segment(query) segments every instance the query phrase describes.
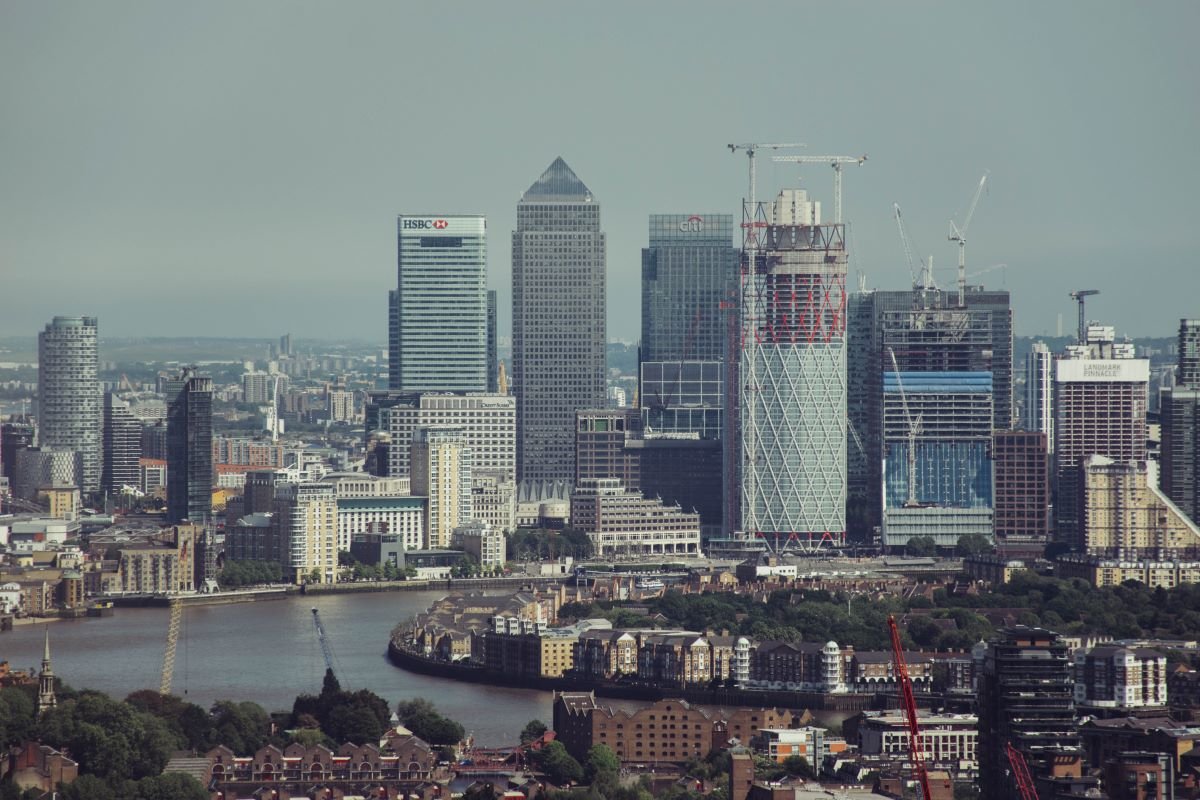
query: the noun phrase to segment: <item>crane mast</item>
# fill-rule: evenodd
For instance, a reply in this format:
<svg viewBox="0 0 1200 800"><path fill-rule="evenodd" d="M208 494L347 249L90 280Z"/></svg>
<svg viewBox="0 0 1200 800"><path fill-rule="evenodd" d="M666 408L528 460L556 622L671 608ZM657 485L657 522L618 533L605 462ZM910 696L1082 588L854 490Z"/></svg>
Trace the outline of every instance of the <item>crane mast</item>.
<svg viewBox="0 0 1200 800"><path fill-rule="evenodd" d="M893 367L908 429L907 476L908 476L907 497L904 507L913 508L919 506L916 488L916 440L921 431L921 416L919 415L914 419L910 412L897 361L893 349L889 347L888 351Z"/></svg>
<svg viewBox="0 0 1200 800"><path fill-rule="evenodd" d="M313 618L314 628L317 637L320 644L324 660L328 673L335 676L334 671L334 662L332 650L322 623L320 618L318 609L314 606L311 610Z"/></svg>
<svg viewBox="0 0 1200 800"><path fill-rule="evenodd" d="M910 756L913 764L913 769L921 788L921 800L932 800L931 789L921 747L919 725L915 697L903 653L900 635L894 617L889 615L888 620L898 683L900 684L909 735Z"/></svg>
<svg viewBox="0 0 1200 800"><path fill-rule="evenodd" d="M949 221L951 231L948 237L949 241L957 242L959 246L958 273L958 306L962 308L965 304L966 273L965 268L965 251L967 239L967 232L986 183L989 173L985 172L979 183L964 220L963 224L960 229L953 220Z"/></svg>
<svg viewBox="0 0 1200 800"><path fill-rule="evenodd" d="M744 208L742 225L744 229L743 246L747 267L739 284L738 309L743 325L746 319L759 320L762 315L759 307L760 293L755 272L760 239L760 229L767 226L766 218L759 219L756 195L756 154L759 149L787 149L805 147L802 143L732 143L727 145L730 152L745 151L748 157L749 196ZM750 499L744 505L742 527L753 536L759 532L755 501L756 485L757 431L755 403L751 397L748 402L741 403L746 415L742 440L743 453L740 464L743 486L742 496ZM757 352L755 347L757 331L750 331L748 337L743 327L742 333L746 344L751 350L745 359L747 367L746 376L738 376L743 385L757 389L757 376L756 372ZM747 280L751 284L747 291Z"/></svg>
<svg viewBox="0 0 1200 800"><path fill-rule="evenodd" d="M933 281L932 266L932 256L929 256L928 262L921 261L921 273L920 282L918 282L917 271L917 260L914 254L914 247L903 223L900 205L893 203L894 212L903 248L910 270L910 276L914 288L920 288L927 291L937 288Z"/></svg>
<svg viewBox="0 0 1200 800"><path fill-rule="evenodd" d="M1085 301L1086 297L1091 296L1098 295L1101 291L1092 289L1071 291L1069 296L1077 302L1078 306L1078 344L1086 344L1086 330Z"/></svg>

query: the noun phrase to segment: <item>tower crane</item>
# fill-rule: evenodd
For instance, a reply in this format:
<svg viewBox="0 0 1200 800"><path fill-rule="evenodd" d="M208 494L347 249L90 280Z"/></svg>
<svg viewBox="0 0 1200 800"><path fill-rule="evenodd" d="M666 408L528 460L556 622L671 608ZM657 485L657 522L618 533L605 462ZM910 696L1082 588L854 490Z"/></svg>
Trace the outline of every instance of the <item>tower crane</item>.
<svg viewBox="0 0 1200 800"><path fill-rule="evenodd" d="M1071 291L1068 295L1078 303L1078 344L1085 344L1086 336L1085 298L1089 296L1098 295L1101 290L1090 289Z"/></svg>
<svg viewBox="0 0 1200 800"><path fill-rule="evenodd" d="M727 145L731 152L742 150L747 152L749 163L749 194L748 198L751 217L746 234L746 242L748 246L753 236L753 243L757 246L757 227L765 226L765 221L760 224L755 217L756 213L756 154L759 149L789 149L807 147L802 143L748 143L732 144Z"/></svg>
<svg viewBox="0 0 1200 800"><path fill-rule="evenodd" d="M913 287L928 290L936 289L933 279L932 266L932 255L928 259L928 263L922 261L920 283L918 283L917 270L917 260L913 252L914 246L911 241L904 226L900 206L894 202L894 214L897 224L903 248L910 271Z"/></svg>
<svg viewBox="0 0 1200 800"><path fill-rule="evenodd" d="M967 232L986 183L989 174L986 170L980 181L960 229L952 219L950 223L950 233L947 240L957 242L959 246L958 271L958 306L962 308L965 304L966 275L965 270L965 251L967 239Z"/></svg>
<svg viewBox="0 0 1200 800"><path fill-rule="evenodd" d="M749 194L743 224L744 229L743 246L748 269L741 281L737 301L742 326L747 319L757 320L761 317L759 305L760 296L755 275L760 238L758 229L767 225L766 219L759 221L756 194L756 154L759 149L786 149L806 147L801 143L743 143L727 145L730 151L744 150L748 154ZM756 509L756 469L753 465L758 456L757 425L754 401L743 405L748 411L743 429L743 465L750 463L749 467L742 470L743 479L742 488L743 496L751 498L744 505L743 527L753 535L759 533ZM742 379L746 386L757 387L756 354L753 349L746 360L748 369ZM749 347L754 348L756 330L746 340ZM748 292L746 285L747 281L752 283Z"/></svg>
<svg viewBox="0 0 1200 800"><path fill-rule="evenodd" d="M1005 749L1013 774L1013 778L1017 785L1022 800L1038 800L1038 796L1033 779L1026 760L1023 754L1013 746L1011 742L1006 742Z"/></svg>
<svg viewBox="0 0 1200 800"><path fill-rule="evenodd" d="M888 619L897 679L900 686L908 730L910 755L913 766L913 771L920 785L921 791L921 800L932 800L931 789L921 747L919 725L915 697L904 657L900 635L894 617L890 614Z"/></svg>
<svg viewBox="0 0 1200 800"><path fill-rule="evenodd" d="M320 618L318 609L314 606L311 610L313 618L314 629L322 650L323 657L327 672L327 674L336 678L334 667L334 659L332 649Z"/></svg>
<svg viewBox="0 0 1200 800"><path fill-rule="evenodd" d="M861 165L868 161L868 156L865 154L857 157L837 156L774 156L772 160L778 162L801 163L828 163L834 169L834 223L842 224L842 177L843 165L847 163Z"/></svg>
<svg viewBox="0 0 1200 800"><path fill-rule="evenodd" d="M904 507L911 508L919 507L916 488L916 439L921 431L921 415L913 418L909 409L896 357L893 349L889 346L888 351L893 367L908 429L907 476L907 498Z"/></svg>
<svg viewBox="0 0 1200 800"><path fill-rule="evenodd" d="M181 596L177 595L170 599L169 612L168 631L160 682L160 694L164 696L170 694L173 677L174 663L182 619L183 608Z"/></svg>

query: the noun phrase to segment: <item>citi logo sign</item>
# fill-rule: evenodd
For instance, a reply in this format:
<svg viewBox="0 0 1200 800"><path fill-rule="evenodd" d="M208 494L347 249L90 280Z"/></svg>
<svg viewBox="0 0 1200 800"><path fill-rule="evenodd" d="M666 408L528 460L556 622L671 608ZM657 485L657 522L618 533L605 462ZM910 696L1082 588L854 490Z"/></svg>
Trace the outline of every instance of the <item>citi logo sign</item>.
<svg viewBox="0 0 1200 800"><path fill-rule="evenodd" d="M702 217L697 215L692 215L686 220L679 223L678 228L680 232L702 233L704 229L704 221Z"/></svg>
<svg viewBox="0 0 1200 800"><path fill-rule="evenodd" d="M413 229L434 229L441 230L448 227L448 221L444 219L428 220L430 219L404 219L402 228L406 230Z"/></svg>

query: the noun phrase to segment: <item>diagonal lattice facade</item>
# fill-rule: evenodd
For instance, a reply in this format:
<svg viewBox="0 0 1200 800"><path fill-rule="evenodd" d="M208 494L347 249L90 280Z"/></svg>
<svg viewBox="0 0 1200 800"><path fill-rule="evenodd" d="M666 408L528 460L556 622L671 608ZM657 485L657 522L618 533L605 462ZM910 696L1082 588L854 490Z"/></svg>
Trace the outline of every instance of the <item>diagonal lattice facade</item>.
<svg viewBox="0 0 1200 800"><path fill-rule="evenodd" d="M760 249L749 252L742 264L741 388L742 459L742 520L746 532L807 543L830 538L840 542L845 532L846 475L846 256L843 225L812 224L768 225L762 233Z"/></svg>

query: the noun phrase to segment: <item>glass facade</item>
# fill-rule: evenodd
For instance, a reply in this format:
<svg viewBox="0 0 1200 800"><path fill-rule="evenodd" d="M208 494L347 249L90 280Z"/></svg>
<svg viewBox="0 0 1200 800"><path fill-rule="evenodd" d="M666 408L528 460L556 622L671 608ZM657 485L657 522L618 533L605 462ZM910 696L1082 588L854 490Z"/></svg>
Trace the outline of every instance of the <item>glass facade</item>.
<svg viewBox="0 0 1200 800"><path fill-rule="evenodd" d="M486 218L479 216L428 215L398 217L398 286L392 306L389 364L389 389L406 392L451 391L455 392L486 391L488 384L486 265Z"/></svg>
<svg viewBox="0 0 1200 800"><path fill-rule="evenodd" d="M77 460L76 472L81 489L85 494L100 489L102 462L102 398L98 377L98 327L96 317L55 317L39 335L38 407L39 439L41 445L75 451Z"/></svg>

